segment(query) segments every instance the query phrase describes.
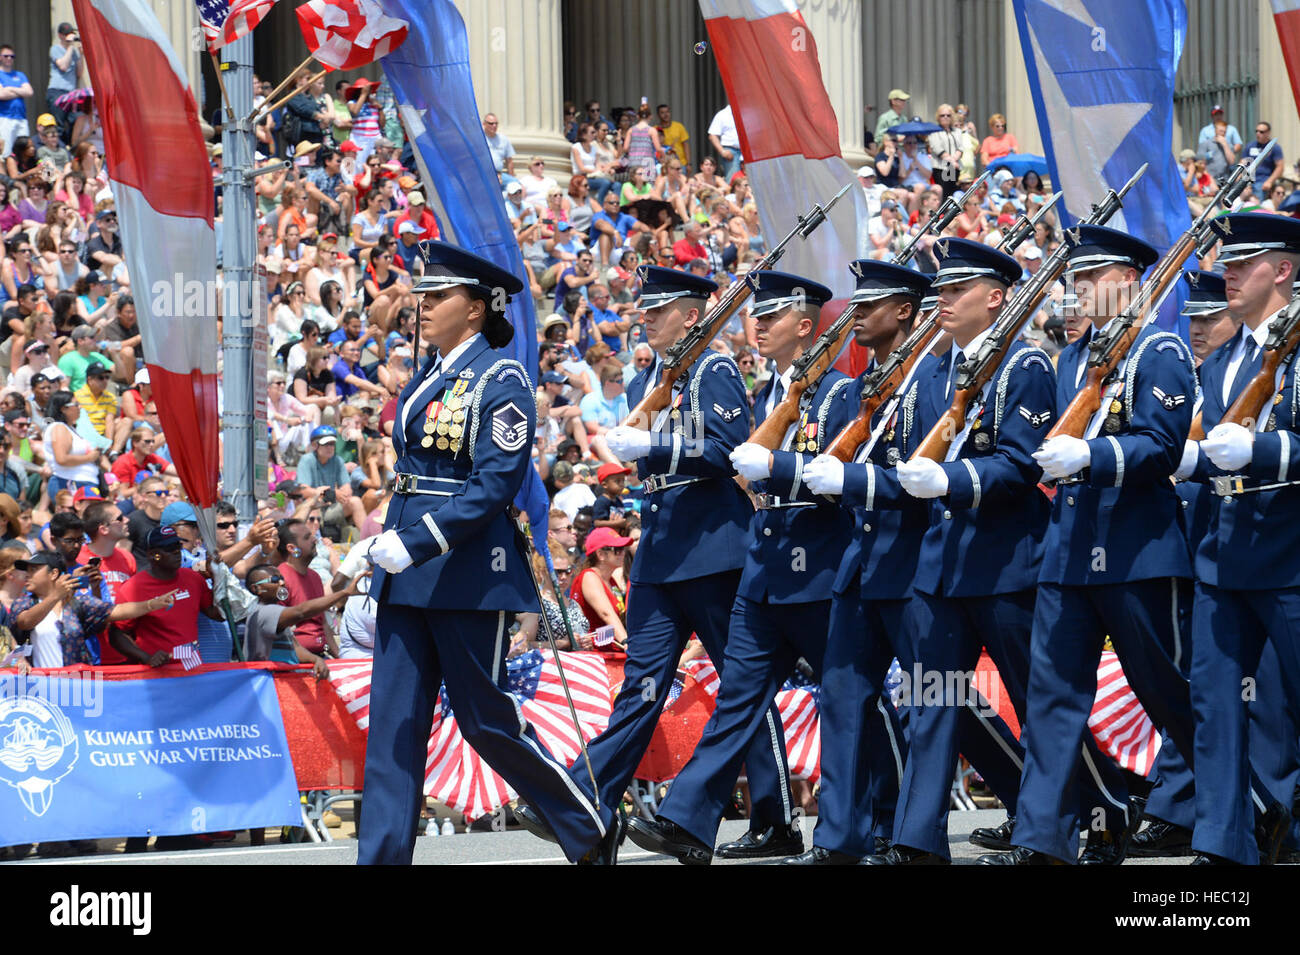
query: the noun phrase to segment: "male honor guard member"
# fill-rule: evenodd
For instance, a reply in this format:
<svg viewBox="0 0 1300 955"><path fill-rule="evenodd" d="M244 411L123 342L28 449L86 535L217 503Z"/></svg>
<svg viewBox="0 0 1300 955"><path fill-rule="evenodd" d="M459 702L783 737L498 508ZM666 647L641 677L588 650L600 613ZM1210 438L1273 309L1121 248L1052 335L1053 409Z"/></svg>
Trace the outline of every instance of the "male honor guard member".
<svg viewBox="0 0 1300 955"><path fill-rule="evenodd" d="M383 531L368 553L376 569L372 585L378 607L364 797L366 812L359 839L358 862L365 864L411 862L432 718L442 682L465 740L512 785L551 826L567 856L574 861L613 862L620 832L608 803L599 807L546 750L504 686L508 625L513 613L541 609L507 509L529 470L535 414L533 389L522 366L496 351L509 343L513 331L504 313L505 297L522 291L520 279L492 262L436 240L423 245L424 275L412 290L421 295L420 334L437 352L400 394L394 436L397 476Z"/></svg>
<svg viewBox="0 0 1300 955"><path fill-rule="evenodd" d="M1048 503L1036 487L1040 471L1031 458L1052 418L1056 377L1044 352L1018 341L1011 344L980 400L968 410L965 429L954 438L944 463L916 456L899 464L895 473L905 493L931 501L930 526L923 538L906 622L916 662L926 673L973 674L982 646L988 649L1019 717L1023 720L1034 590L1048 515ZM979 350L1006 302L1009 287L1022 273L1016 259L976 242L946 238L935 245L940 267L932 285L939 291L939 323L954 341L927 377L919 379L915 408L917 432L925 435L950 406L959 365ZM958 725L968 697L962 690L936 704L915 687L908 708L910 744L890 851L866 858L869 864L946 864L950 861L947 820L951 780L958 753Z"/></svg>
<svg viewBox="0 0 1300 955"><path fill-rule="evenodd" d="M654 820L631 819L628 837L644 849L667 853L690 865L710 862L718 824L732 793L751 740L781 730L772 699L801 656L820 674L829 614L831 587L840 555L849 543L849 531L837 506L811 494L802 479L804 465L824 442L852 419L850 378L832 369L800 397L798 421L789 427L779 450L742 442L729 456L738 473L750 483L759 505L752 522L752 536L733 609L717 706L691 759L674 781ZM832 298L831 289L799 276L775 271L757 272L752 312L759 354L776 362L777 372L757 397L755 419L760 425L789 392L794 362L816 338L821 306ZM728 859L786 856L803 851L803 840L796 826L751 829L741 840L718 847L717 854Z"/></svg>
<svg viewBox="0 0 1300 955"><path fill-rule="evenodd" d="M749 435L748 402L740 372L731 358L707 350L674 385L671 406L659 413L648 431L620 424L605 435L609 449L622 460L636 461L643 482L642 533L631 571L627 611L628 653L623 682L606 729L587 747L603 805L618 805L652 737L688 638L695 632L724 681L729 620L746 555L753 507L734 479L729 453ZM659 358L635 377L627 389L632 408L661 380L663 354L704 316L708 296L718 287L709 279L662 267L642 266L638 270L647 339ZM781 723L773 705L744 756L752 801L751 829L787 831L792 819L786 777ZM546 839L551 835L526 811L517 815L527 828ZM585 767L576 763L571 775L580 784L585 778Z"/></svg>
<svg viewBox="0 0 1300 955"><path fill-rule="evenodd" d="M1156 725L1167 730L1177 745L1190 751L1192 723L1187 683L1180 669L1185 651L1191 588L1190 558L1181 522L1181 505L1170 479L1180 456L1197 394L1193 358L1181 339L1150 324L1140 332L1103 393L1102 402L1082 438L1062 434L1051 438L1033 456L1049 478L1059 482L1047 535L1035 609L1025 741L1027 753L1010 853L986 856L980 861L995 864L1072 863L1121 864L1132 828L1123 821L1106 828L1107 808L1082 821L1088 828L1088 847L1078 856L1079 817L1070 794L1096 693L1096 675L1105 639L1110 638L1131 687ZM1063 415L1084 382L1092 335L1104 335L1135 295L1142 275L1159 257L1149 244L1114 229L1086 224L1065 233L1078 310L1092 320L1084 336L1064 349L1057 362L1056 414Z"/></svg>
<svg viewBox="0 0 1300 955"><path fill-rule="evenodd" d="M1252 832L1256 809L1251 795L1247 709L1264 700L1262 688L1255 682L1265 642L1272 645L1284 690L1294 710L1300 700L1300 493L1300 365L1292 356L1281 364L1272 384L1272 397L1255 420L1224 422L1228 410L1260 371L1272 323L1288 305L1300 270L1300 222L1284 216L1240 212L1211 221L1220 238L1228 307L1243 322L1239 331L1201 366L1203 441L1188 441L1177 476L1209 482L1217 498L1212 502L1207 530L1196 552L1191 692L1195 718L1196 821L1193 842L1200 863L1232 862L1251 865L1260 861L1260 841L1271 855L1285 831L1284 820L1272 828L1266 819L1262 841ZM1291 793L1272 793L1290 805Z"/></svg>

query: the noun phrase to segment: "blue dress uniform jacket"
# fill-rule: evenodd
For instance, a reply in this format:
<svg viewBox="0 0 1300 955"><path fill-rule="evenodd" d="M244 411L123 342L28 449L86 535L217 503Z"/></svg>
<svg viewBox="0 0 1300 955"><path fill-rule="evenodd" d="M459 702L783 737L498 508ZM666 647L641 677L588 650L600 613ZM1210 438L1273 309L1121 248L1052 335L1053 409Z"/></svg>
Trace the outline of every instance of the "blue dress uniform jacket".
<svg viewBox="0 0 1300 955"><path fill-rule="evenodd" d="M1295 559L1300 539L1300 484L1274 490L1246 493L1228 500L1217 496L1212 500L1209 527L1196 553L1195 568L1198 581L1233 590L1273 590L1300 586L1300 560ZM1264 409L1273 429L1255 434L1252 459L1242 473L1246 487L1300 480L1300 362L1293 360L1273 405ZM1209 356L1202 365L1202 420L1206 434L1221 421L1226 411L1261 366L1261 357L1243 358L1226 404L1223 400L1223 385L1239 336L1235 336ZM1215 467L1202 450L1193 480L1207 481L1227 473ZM1248 332L1244 325L1237 335Z"/></svg>
<svg viewBox="0 0 1300 955"><path fill-rule="evenodd" d="M754 512L751 537L738 594L751 600L782 604L829 600L839 562L850 541L849 527L839 506L810 492L802 480L803 466L815 456L817 451L775 450L771 477L750 487L755 493L772 495L783 501L805 501L813 506L764 508ZM852 399L858 394L850 378L832 369L822 378L806 412L806 423L812 439L820 449L852 419L856 409ZM758 397L755 407L756 425L765 420L767 399L776 380L774 376Z"/></svg>
<svg viewBox="0 0 1300 955"><path fill-rule="evenodd" d="M919 592L948 597L983 596L1028 590L1037 583L1050 507L1042 493L1031 493L1042 473L1031 455L1042 442L1054 417L1056 387L1054 370L1042 350L1019 341L1012 344L1000 368L987 387L986 400L956 460L942 464L949 480L949 493L931 503L931 526L924 538L914 587ZM951 404L951 396L946 394L953 354L951 349L940 357L928 379L918 379L917 422L921 434L927 433ZM977 436L981 429L991 436L987 446Z"/></svg>
<svg viewBox="0 0 1300 955"><path fill-rule="evenodd" d="M641 512L642 538L634 559L631 574L631 583L671 583L743 567L753 507L736 482L729 458L730 451L748 437L747 397L739 370L731 359L710 351L698 359L674 390L674 408L659 428L651 431L652 445L649 455L637 462L642 478L663 478L668 489L648 494ZM658 363L637 375L628 387L628 406L635 407L653 384L650 374L657 374Z"/></svg>
<svg viewBox="0 0 1300 955"><path fill-rule="evenodd" d="M1120 374L1124 388L1110 402L1101 434L1088 440L1091 464L1084 483L1063 483L1056 492L1039 581L1074 585L1111 584L1164 577L1191 578L1191 564L1180 500L1169 478L1177 466L1192 419L1197 387L1192 356L1180 338L1149 325L1135 340ZM1075 379L1089 355L1086 338L1067 346L1058 358L1056 410L1062 414L1079 390Z"/></svg>
<svg viewBox="0 0 1300 955"><path fill-rule="evenodd" d="M896 421L874 446L867 466L846 464L841 504L853 511L853 539L841 559L833 590L839 596L858 586L862 599L905 599L910 596L919 561L922 539L930 524L931 504L908 495L901 487L893 465L908 458L926 435L918 429L916 420L917 382L931 378L940 359L928 354L921 358L909 389L896 414ZM864 375L851 397L857 399ZM879 411L872 428L879 424Z"/></svg>
<svg viewBox="0 0 1300 955"><path fill-rule="evenodd" d="M455 367L443 367L433 376L434 361L427 362L400 395L394 433L397 472L418 475L429 480L420 488L434 493L394 494L387 513L384 529L395 529L419 569L390 578L381 568L374 569L374 589L389 603L434 609L539 611L529 570L516 544L514 527L507 511L529 468L535 421L535 399L525 371L518 362L504 358L480 337L455 359ZM463 421L447 423L461 428L459 451L422 446L428 407L454 395L466 413Z"/></svg>

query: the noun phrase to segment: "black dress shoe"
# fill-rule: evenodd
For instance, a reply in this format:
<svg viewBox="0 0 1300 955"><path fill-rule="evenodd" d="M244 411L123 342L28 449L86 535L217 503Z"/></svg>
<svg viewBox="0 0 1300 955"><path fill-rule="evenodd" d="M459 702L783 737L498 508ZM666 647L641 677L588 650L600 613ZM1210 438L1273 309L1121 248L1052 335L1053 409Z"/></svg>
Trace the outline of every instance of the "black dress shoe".
<svg viewBox="0 0 1300 955"><path fill-rule="evenodd" d="M1283 847L1278 856L1276 865L1300 865L1300 850Z"/></svg>
<svg viewBox="0 0 1300 955"><path fill-rule="evenodd" d="M1078 859L1078 865L1104 865L1117 866L1122 864L1127 855L1128 847L1131 840L1132 827L1128 827L1117 833L1111 830L1089 830L1086 844Z"/></svg>
<svg viewBox="0 0 1300 955"><path fill-rule="evenodd" d="M710 865L714 853L712 847L698 839L672 821L661 817L650 819L635 817L627 823L627 834L633 843L648 851L669 855L686 865Z"/></svg>
<svg viewBox="0 0 1300 955"><path fill-rule="evenodd" d="M524 829L541 839L558 845L558 840L553 831L540 815L529 806L520 805L514 811L514 817Z"/></svg>
<svg viewBox="0 0 1300 955"><path fill-rule="evenodd" d="M888 852L892 845L892 843L888 837L878 836L873 838L873 852L877 855L882 855Z"/></svg>
<svg viewBox="0 0 1300 955"><path fill-rule="evenodd" d="M720 858L735 859L782 858L798 854L803 850L803 836L796 827L787 825L771 827L761 832L749 830L738 840L719 845L714 853Z"/></svg>
<svg viewBox="0 0 1300 955"><path fill-rule="evenodd" d="M914 849L905 846L894 844L885 854L869 856L862 860L863 865L951 865L950 861L934 853Z"/></svg>
<svg viewBox="0 0 1300 955"><path fill-rule="evenodd" d="M817 846L813 847L799 854L791 856L782 860L782 864L789 865L813 866L856 865L861 861L857 858L851 855L830 850Z"/></svg>
<svg viewBox="0 0 1300 955"><path fill-rule="evenodd" d="M626 814L620 805L615 818L598 844L577 861L577 865L616 865L618 851L626 835L628 822Z"/></svg>
<svg viewBox="0 0 1300 955"><path fill-rule="evenodd" d="M968 840L971 844L999 852L1009 852L1013 849L1011 841L1013 834L1015 822L1014 816L1009 816L1001 825L995 828L982 827L974 829L970 835Z"/></svg>
<svg viewBox="0 0 1300 955"><path fill-rule="evenodd" d="M1191 855L1192 831L1157 818L1150 818L1147 826L1133 837L1129 849L1129 854L1135 857L1147 858L1162 857L1181 857Z"/></svg>
<svg viewBox="0 0 1300 955"><path fill-rule="evenodd" d="M1209 865L1228 866L1236 864L1229 860L1207 853L1197 853L1191 864L1192 865Z"/></svg>
<svg viewBox="0 0 1300 955"><path fill-rule="evenodd" d="M980 856L975 864L984 865L1065 865L1066 863L1048 854L1023 847L1017 846L1006 852L997 852Z"/></svg>

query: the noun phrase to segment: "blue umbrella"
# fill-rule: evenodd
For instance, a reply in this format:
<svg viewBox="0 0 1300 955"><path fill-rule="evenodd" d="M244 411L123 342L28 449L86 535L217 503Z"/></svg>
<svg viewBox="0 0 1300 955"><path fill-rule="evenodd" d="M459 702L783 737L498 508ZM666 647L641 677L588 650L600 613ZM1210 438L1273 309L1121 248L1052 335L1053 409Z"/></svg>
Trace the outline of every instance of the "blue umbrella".
<svg viewBox="0 0 1300 955"><path fill-rule="evenodd" d="M1294 215L1300 208L1300 190L1296 190L1289 194L1281 203L1277 208L1278 212Z"/></svg>
<svg viewBox="0 0 1300 955"><path fill-rule="evenodd" d="M926 136L933 133L942 131L942 127L937 124L914 120L890 127L886 132L898 136Z"/></svg>
<svg viewBox="0 0 1300 955"><path fill-rule="evenodd" d="M988 168L995 170L1001 168L1007 168L1015 177L1022 177L1029 171L1034 171L1040 176L1048 176L1048 166L1045 157L1033 154L1016 154L1012 153L997 159L990 163Z"/></svg>

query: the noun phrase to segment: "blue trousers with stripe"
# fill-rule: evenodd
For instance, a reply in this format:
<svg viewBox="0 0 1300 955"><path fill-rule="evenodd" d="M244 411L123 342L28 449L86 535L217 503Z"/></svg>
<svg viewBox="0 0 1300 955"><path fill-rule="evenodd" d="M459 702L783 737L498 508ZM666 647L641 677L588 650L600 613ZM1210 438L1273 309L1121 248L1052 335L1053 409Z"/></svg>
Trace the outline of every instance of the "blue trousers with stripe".
<svg viewBox="0 0 1300 955"><path fill-rule="evenodd" d="M916 658L924 673L949 680L959 674L973 674L982 648L987 649L1019 720L1025 726L1030 644L1036 591L1027 590L993 596L953 598L917 593L909 607L907 625ZM949 858L948 827L949 793L961 740L959 730L962 713L970 708L970 699L928 700L921 688L908 708L910 750L903 780L893 842ZM996 701L984 701L984 716L990 725L995 721ZM1107 765L1122 784L1119 771L1094 749L1096 763ZM1008 805L1019 820L1020 805L1014 798ZM1126 790L1116 803L1121 812L1127 797ZM985 770L967 753L982 774ZM1023 750L1017 749L1016 758L1023 759Z"/></svg>
<svg viewBox="0 0 1300 955"><path fill-rule="evenodd" d="M822 744L822 785L814 843L821 848L861 857L874 852L874 836L894 837L896 810L912 742L910 715L906 733L901 732L898 714L890 701L881 697L889 662L896 657L909 680L916 672L916 649L908 629L909 606L915 599L861 600L854 596L835 597L827 649L821 712ZM977 704L956 707L956 738L959 749L976 766L992 788L1013 807L1023 753L1010 728L990 708ZM950 765L944 790L945 805L953 771Z"/></svg>
<svg viewBox="0 0 1300 955"><path fill-rule="evenodd" d="M1261 722L1266 721L1269 708L1288 706L1293 714L1300 706L1300 588L1266 591L1229 590L1198 582L1193 617L1194 638L1191 677L1191 699L1195 717L1194 770L1196 774L1194 849L1243 864L1258 864L1259 856L1253 832L1256 811L1261 808L1258 791L1252 793L1249 710L1270 695L1283 698L1262 707ZM1277 683L1269 694L1269 685L1259 680L1265 645L1271 645L1276 657ZM1293 726L1275 730L1276 748L1284 754L1295 736ZM1274 774L1282 774L1288 756L1273 756ZM1276 795L1289 807L1292 795L1280 793Z"/></svg>
<svg viewBox="0 0 1300 955"><path fill-rule="evenodd" d="M598 842L614 815L606 806L599 813L590 794L574 783L563 766L548 753L522 715L514 697L505 690L508 612L500 611L438 611L379 602L363 795L364 817L359 836L358 864L410 864L412 857L430 733L440 685L443 681L459 727L467 743L544 817L555 832L566 855L573 862Z"/></svg>
<svg viewBox="0 0 1300 955"><path fill-rule="evenodd" d="M587 748L599 788L602 807L619 805L653 734L676 673L678 660L691 634L696 633L725 683L730 610L735 602L741 571L735 570L668 584L634 583L629 592L627 611L628 653L622 689L616 698L608 727ZM791 822L781 726L775 707L769 703L770 722L764 720L744 756L751 796L751 827L757 830ZM579 760L569 771L576 781L587 780L587 767Z"/></svg>
<svg viewBox="0 0 1300 955"><path fill-rule="evenodd" d="M1128 682L1155 726L1166 731L1176 744L1190 749L1193 723L1187 682L1182 672L1188 652L1191 582L1172 577L1097 586L1040 585L1034 617L1026 739L1027 756L1013 843L1071 862L1077 859L1080 809L1084 825L1102 825L1118 833L1126 817L1127 789L1093 774L1094 763L1111 761L1093 747L1080 759L1080 743L1093 743L1087 724L1097 693L1097 668L1108 634Z"/></svg>
<svg viewBox="0 0 1300 955"><path fill-rule="evenodd" d="M774 728L781 748L778 768L785 768L784 736L778 716L774 716L773 697L802 656L819 675L822 671L830 609L830 600L788 604L757 602L738 595L731 614L724 669L716 707L690 760L672 784L658 812L706 843L714 843L721 815L729 800L751 741L768 741Z"/></svg>

